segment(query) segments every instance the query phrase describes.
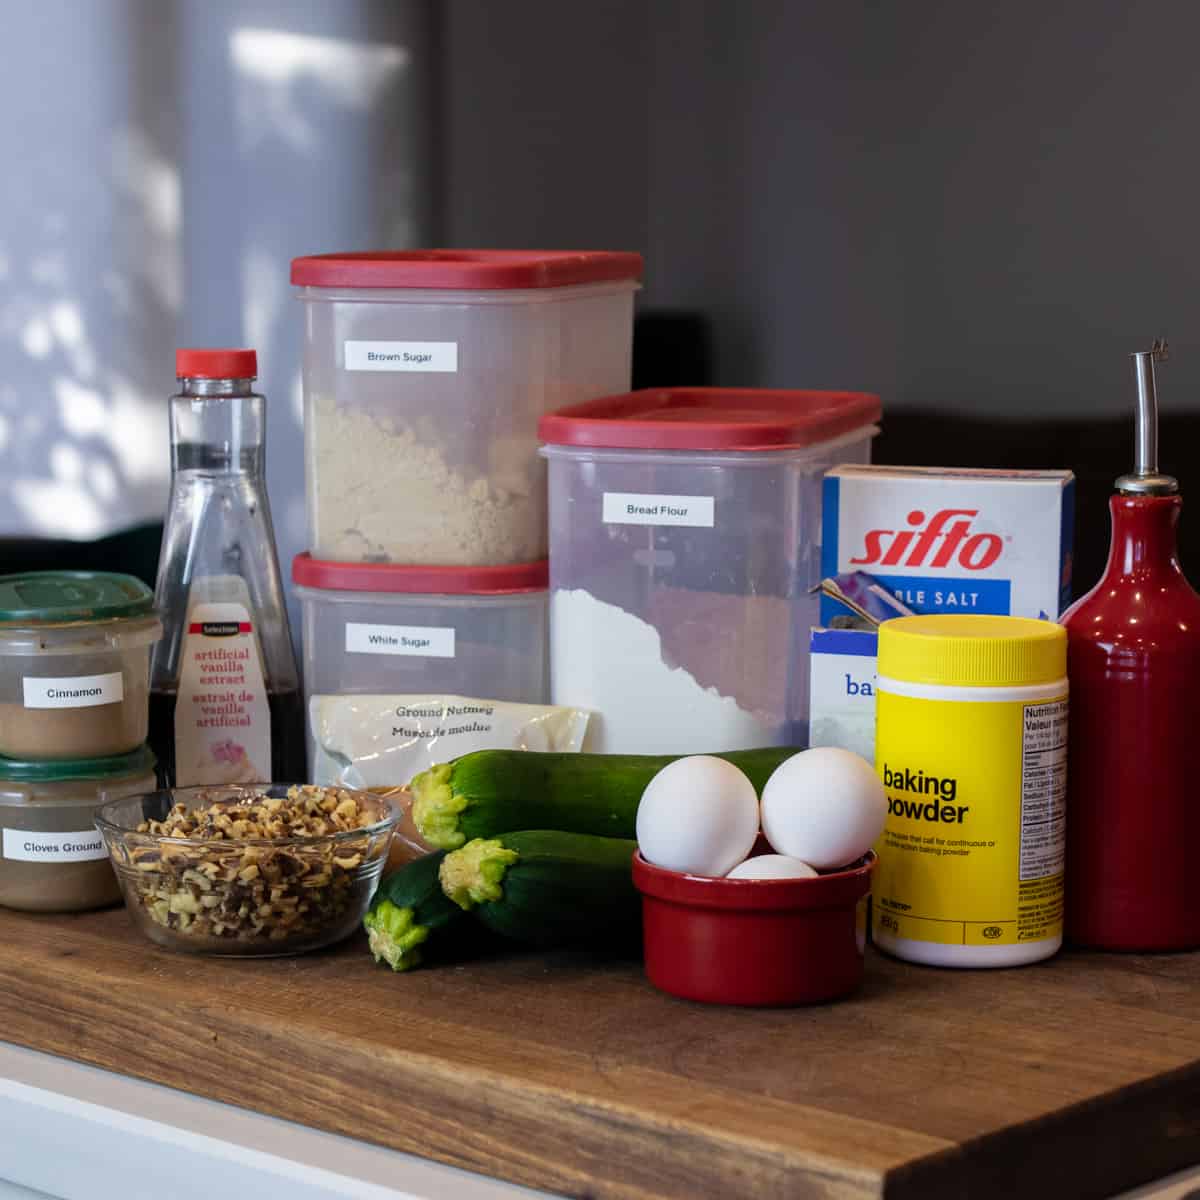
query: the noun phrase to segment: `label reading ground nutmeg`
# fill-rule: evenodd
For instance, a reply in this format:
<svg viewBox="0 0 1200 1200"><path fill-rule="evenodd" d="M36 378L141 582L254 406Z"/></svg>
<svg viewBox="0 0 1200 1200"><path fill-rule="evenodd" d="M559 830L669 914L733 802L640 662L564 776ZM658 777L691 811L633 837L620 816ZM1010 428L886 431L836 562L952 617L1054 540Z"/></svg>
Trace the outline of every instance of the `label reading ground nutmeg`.
<svg viewBox="0 0 1200 1200"><path fill-rule="evenodd" d="M189 614L183 648L175 720L177 786L269 781L271 770L271 723L257 632L246 606L236 603L197 603Z"/></svg>

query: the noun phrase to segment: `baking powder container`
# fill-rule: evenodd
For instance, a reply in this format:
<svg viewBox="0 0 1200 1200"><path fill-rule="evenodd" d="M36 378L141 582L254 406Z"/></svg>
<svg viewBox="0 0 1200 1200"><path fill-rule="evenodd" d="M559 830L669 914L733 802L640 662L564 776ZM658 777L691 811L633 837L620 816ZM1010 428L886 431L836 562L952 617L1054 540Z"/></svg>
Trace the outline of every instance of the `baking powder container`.
<svg viewBox="0 0 1200 1200"><path fill-rule="evenodd" d="M1057 952L1062 941L1068 693L1065 629L1048 621L1004 616L947 614L899 618L882 623L879 630L876 762L889 801L885 827L876 848L881 858L874 889L872 932L877 946L901 958L941 966L986 967L1014 966L1045 958Z"/></svg>
<svg viewBox="0 0 1200 1200"><path fill-rule="evenodd" d="M645 968L651 984L680 998L731 1005L786 1006L829 1001L848 994L858 986L863 975L867 899L876 862L873 852L846 869L803 879L724 879L679 873L649 864L638 851L633 858L633 882L642 894Z"/></svg>
<svg viewBox="0 0 1200 1200"><path fill-rule="evenodd" d="M817 621L821 517L821 480L830 465L867 460L880 411L879 398L861 393L715 389L645 390L577 405L545 417L539 428L549 466L551 613L551 701L591 710L586 751L685 754L807 742L809 628Z"/></svg>
<svg viewBox="0 0 1200 1200"><path fill-rule="evenodd" d="M154 755L143 746L131 754L66 762L34 762L0 758L0 906L30 911L59 912L93 909L118 902L120 889L102 839L93 822L95 810L105 800L151 792L155 789Z"/></svg>
<svg viewBox="0 0 1200 1200"><path fill-rule="evenodd" d="M20 759L57 760L100 757L131 752L145 742L147 734L149 661L151 648L163 632L153 608L153 593L138 579L126 575L58 570L0 577L0 754Z"/></svg>
<svg viewBox="0 0 1200 1200"><path fill-rule="evenodd" d="M548 410L630 387L633 301L643 265L640 255L608 252L427 250L311 256L293 260L291 274L304 310L303 391L309 549L318 559L447 565L492 565L537 560L547 554L545 466L537 456L537 421Z"/></svg>

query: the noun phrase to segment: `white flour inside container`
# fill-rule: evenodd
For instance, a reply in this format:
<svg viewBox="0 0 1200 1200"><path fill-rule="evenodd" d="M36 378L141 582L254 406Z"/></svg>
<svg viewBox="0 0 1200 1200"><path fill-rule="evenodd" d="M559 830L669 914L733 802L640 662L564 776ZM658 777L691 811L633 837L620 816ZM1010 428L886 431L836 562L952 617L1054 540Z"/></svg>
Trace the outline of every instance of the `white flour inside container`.
<svg viewBox="0 0 1200 1200"><path fill-rule="evenodd" d="M687 670L664 663L662 641L654 626L618 606L601 601L584 589L553 591L551 601L552 701L593 711L584 750L597 753L692 754L780 744L781 724L741 707L735 699L698 683Z"/></svg>

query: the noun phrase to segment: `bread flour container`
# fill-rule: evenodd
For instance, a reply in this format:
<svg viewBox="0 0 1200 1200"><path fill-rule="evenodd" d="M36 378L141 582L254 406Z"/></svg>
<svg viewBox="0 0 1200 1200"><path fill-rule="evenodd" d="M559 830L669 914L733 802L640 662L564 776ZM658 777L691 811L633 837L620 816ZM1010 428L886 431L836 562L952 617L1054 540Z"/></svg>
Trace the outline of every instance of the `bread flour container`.
<svg viewBox="0 0 1200 1200"><path fill-rule="evenodd" d="M328 563L301 553L293 562L293 576L302 611L305 686L308 695L440 693L541 704L547 696L547 562L478 568L435 568L387 565Z"/></svg>
<svg viewBox="0 0 1200 1200"><path fill-rule="evenodd" d="M153 594L140 580L126 575L58 570L0 577L0 754L15 758L45 760L76 759L127 753L141 745L147 737L149 657L152 646L163 633L153 607Z"/></svg>
<svg viewBox="0 0 1200 1200"><path fill-rule="evenodd" d="M66 762L34 762L0 758L0 906L31 911L53 912L80 911L117 903L121 892L102 839L93 822L95 810L105 800L151 792L155 789L154 755L143 746L131 754Z"/></svg>
<svg viewBox="0 0 1200 1200"><path fill-rule="evenodd" d="M334 561L482 565L533 561L546 556L545 468L537 456L536 421L552 408L629 388L633 299L642 267L640 255L621 253L438 250L324 255L294 259L291 274L305 308L303 382L309 548L315 557Z"/></svg>
<svg viewBox="0 0 1200 1200"><path fill-rule="evenodd" d="M596 752L688 754L778 744L806 744L809 630L817 622L817 598L808 591L819 579L822 474L837 462L866 462L881 406L877 397L861 393L706 389L640 391L576 405L542 418L540 431L549 468L551 623L551 701L593 710L585 749Z"/></svg>

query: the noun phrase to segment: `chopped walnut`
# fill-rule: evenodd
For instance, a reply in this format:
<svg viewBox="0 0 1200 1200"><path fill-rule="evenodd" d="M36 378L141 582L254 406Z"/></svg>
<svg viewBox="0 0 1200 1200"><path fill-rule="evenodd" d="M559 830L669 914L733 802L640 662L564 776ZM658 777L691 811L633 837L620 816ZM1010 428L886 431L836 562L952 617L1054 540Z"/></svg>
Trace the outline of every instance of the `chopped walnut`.
<svg viewBox="0 0 1200 1200"><path fill-rule="evenodd" d="M338 837L374 824L380 814L361 804L356 795L343 789L305 786L289 788L286 798L262 795L232 801L217 799L204 807L190 810L177 803L162 821L143 821L137 828L138 833L205 844L137 845L131 854L140 901L154 922L189 936L231 940L276 940L310 935L341 915L354 900L355 875L366 859L386 851L386 838L373 847L371 837ZM297 838L321 840L296 842Z"/></svg>

